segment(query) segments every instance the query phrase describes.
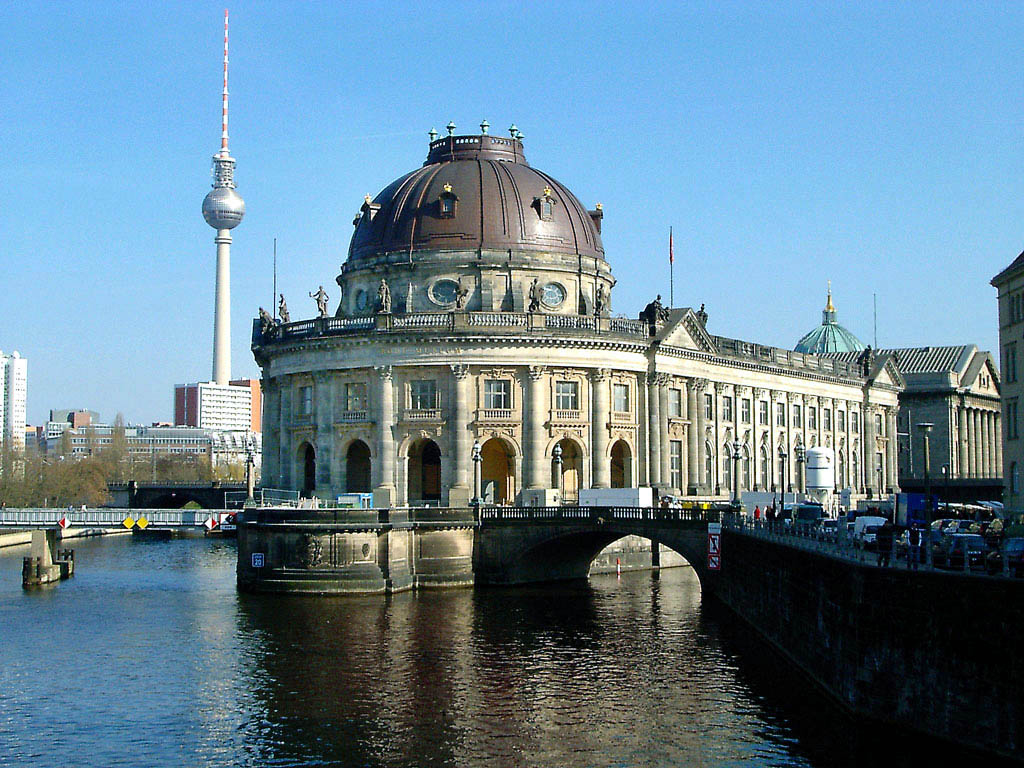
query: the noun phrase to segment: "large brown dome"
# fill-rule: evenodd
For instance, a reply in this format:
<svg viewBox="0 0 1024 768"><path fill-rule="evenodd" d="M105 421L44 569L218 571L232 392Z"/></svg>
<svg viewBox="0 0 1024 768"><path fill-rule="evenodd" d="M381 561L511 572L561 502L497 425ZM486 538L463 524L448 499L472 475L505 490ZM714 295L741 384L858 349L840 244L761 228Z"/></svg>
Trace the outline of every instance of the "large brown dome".
<svg viewBox="0 0 1024 768"><path fill-rule="evenodd" d="M528 166L520 140L484 134L475 136L448 136L431 142L429 154L424 166L393 182L363 206L349 249L349 269L362 260L397 252L482 250L565 254L605 259L599 231L600 211L588 212L571 192L549 175Z"/></svg>

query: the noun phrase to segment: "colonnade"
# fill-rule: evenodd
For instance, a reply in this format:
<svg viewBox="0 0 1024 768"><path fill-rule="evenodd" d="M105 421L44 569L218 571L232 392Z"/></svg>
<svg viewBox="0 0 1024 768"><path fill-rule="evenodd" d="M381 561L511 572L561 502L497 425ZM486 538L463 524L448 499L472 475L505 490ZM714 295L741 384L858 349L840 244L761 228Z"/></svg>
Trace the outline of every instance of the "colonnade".
<svg viewBox="0 0 1024 768"><path fill-rule="evenodd" d="M965 402L956 406L957 414L959 445L958 455L959 465L959 476L964 479L987 478L994 478L1002 475L1002 451L1001 416L999 411L969 406Z"/></svg>

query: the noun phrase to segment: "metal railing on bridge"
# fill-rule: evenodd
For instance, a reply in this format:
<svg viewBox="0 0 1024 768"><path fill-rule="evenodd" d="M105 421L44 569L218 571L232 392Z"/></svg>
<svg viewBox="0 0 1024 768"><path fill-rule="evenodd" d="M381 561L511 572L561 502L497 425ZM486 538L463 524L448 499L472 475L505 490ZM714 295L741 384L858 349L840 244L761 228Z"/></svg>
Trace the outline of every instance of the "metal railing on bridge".
<svg viewBox="0 0 1024 768"><path fill-rule="evenodd" d="M594 523L615 521L688 522L718 522L722 515L732 509L731 505L719 503L698 503L684 508L670 507L591 507L587 506L511 507L497 506L480 508L478 518L482 524L489 522L550 522L557 521Z"/></svg>
<svg viewBox="0 0 1024 768"><path fill-rule="evenodd" d="M69 509L51 508L0 508L0 528L37 528L56 527L65 521L67 527L114 529L123 527L130 528L144 518L146 526L163 527L202 527L211 516L215 518L221 510L197 509L134 509L90 508ZM130 519L133 523L125 524Z"/></svg>

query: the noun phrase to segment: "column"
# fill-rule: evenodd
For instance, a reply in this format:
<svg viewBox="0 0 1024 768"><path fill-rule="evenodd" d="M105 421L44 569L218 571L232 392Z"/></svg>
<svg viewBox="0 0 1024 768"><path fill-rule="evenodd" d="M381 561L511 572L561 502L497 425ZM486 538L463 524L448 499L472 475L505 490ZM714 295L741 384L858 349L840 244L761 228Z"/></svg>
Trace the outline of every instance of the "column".
<svg viewBox="0 0 1024 768"><path fill-rule="evenodd" d="M971 467L968 434L968 420L966 407L961 403L958 408L959 470L958 477L963 478L970 477Z"/></svg>
<svg viewBox="0 0 1024 768"><path fill-rule="evenodd" d="M994 419L994 431L996 462L996 470L999 476L1005 478L1006 473L1003 467L1003 461L1002 450L1003 438L1000 412L995 412L993 417Z"/></svg>
<svg viewBox="0 0 1024 768"><path fill-rule="evenodd" d="M705 493L709 493L708 480L705 473L707 456L705 435L706 429L706 418L703 399L704 392L709 382L705 379L696 379L694 383L697 404L696 409L697 417L696 442L698 487Z"/></svg>
<svg viewBox="0 0 1024 768"><path fill-rule="evenodd" d="M685 426L685 432L682 437L681 442L681 446L682 452L680 464L680 486L679 490L681 494L686 494L689 486L689 435L692 430L692 423ZM692 418L689 411L689 384L687 379L676 380L681 388L681 402L680 406L681 410L680 414L681 418L688 419Z"/></svg>
<svg viewBox="0 0 1024 768"><path fill-rule="evenodd" d="M761 473L761 465L760 446L758 438L759 431L762 427L759 423L759 403L762 389L756 388L751 388L751 418L750 441L749 446L751 461L750 486L751 490L763 491L768 490L760 483Z"/></svg>
<svg viewBox="0 0 1024 768"><path fill-rule="evenodd" d="M973 477L978 478L982 477L984 472L982 454L981 420L979 410L972 408L970 411L970 419L971 423L970 432L970 437L972 449Z"/></svg>
<svg viewBox="0 0 1024 768"><path fill-rule="evenodd" d="M289 375L279 380L278 389L280 406L279 410L278 441L279 450L278 457L279 476L282 488L290 490L302 490L293 486L293 468L294 462L291 449L291 417L293 394Z"/></svg>
<svg viewBox="0 0 1024 768"><path fill-rule="evenodd" d="M530 365L527 370L527 385L528 391L526 416L524 420L525 445L524 478L524 487L531 489L550 488L550 471L546 471L544 452L544 426L548 420L546 412L545 383L545 367L540 365Z"/></svg>
<svg viewBox="0 0 1024 768"><path fill-rule="evenodd" d="M671 488L671 447L669 431L668 385L671 378L666 374L658 374L657 387L659 402L659 409L661 416L659 422L661 453L661 468L660 472L663 485Z"/></svg>
<svg viewBox="0 0 1024 768"><path fill-rule="evenodd" d="M373 501L375 508L389 507L394 504L396 490L395 485L395 453L393 429L394 417L393 369L391 365L375 367L377 390L377 421L376 425L377 441L376 481L374 485Z"/></svg>
<svg viewBox="0 0 1024 768"><path fill-rule="evenodd" d="M892 488L893 492L898 492L899 488L898 459L898 455L897 410L894 406L887 409L886 417L888 423L887 432L888 436L887 445L887 457L889 469L888 476L887 488Z"/></svg>
<svg viewBox="0 0 1024 768"><path fill-rule="evenodd" d="M648 426L648 456L649 478L651 486L660 488L663 484L661 455L663 450L661 443L662 432L661 427L661 400L657 384L658 374L649 371L647 378Z"/></svg>
<svg viewBox="0 0 1024 768"><path fill-rule="evenodd" d="M316 432L314 438L316 446L316 473L315 482L317 491L325 491L329 493L329 487L332 480L331 466L332 458L332 423L333 389L330 373L319 371L313 374L314 386L314 415Z"/></svg>
<svg viewBox="0 0 1024 768"><path fill-rule="evenodd" d="M450 368L453 376L453 385L451 389L453 396L449 405L449 421L452 430L451 449L454 459L453 488L470 489L470 466L472 461L469 422L471 402L469 366L461 364L451 364Z"/></svg>
<svg viewBox="0 0 1024 768"><path fill-rule="evenodd" d="M280 487L279 448L279 426L264 418L263 439L263 457L262 470L263 484L270 487ZM280 411L280 392L275 380L265 377L261 380L262 400L264 407L264 415Z"/></svg>
<svg viewBox="0 0 1024 768"><path fill-rule="evenodd" d="M687 485L689 490L695 493L700 483L699 466L698 433L697 420L698 414L702 412L698 400L698 381L692 379L687 382L686 397L687 417L689 421L687 432Z"/></svg>
<svg viewBox="0 0 1024 768"><path fill-rule="evenodd" d="M591 429L592 443L591 447L592 461L592 488L610 488L610 458L608 454L609 436L608 423L610 419L610 370L603 368L591 371L592 409Z"/></svg>
<svg viewBox="0 0 1024 768"><path fill-rule="evenodd" d="M990 478L994 475L993 470L993 460L991 418L991 413L987 411L982 411L983 455L984 473L984 477Z"/></svg>

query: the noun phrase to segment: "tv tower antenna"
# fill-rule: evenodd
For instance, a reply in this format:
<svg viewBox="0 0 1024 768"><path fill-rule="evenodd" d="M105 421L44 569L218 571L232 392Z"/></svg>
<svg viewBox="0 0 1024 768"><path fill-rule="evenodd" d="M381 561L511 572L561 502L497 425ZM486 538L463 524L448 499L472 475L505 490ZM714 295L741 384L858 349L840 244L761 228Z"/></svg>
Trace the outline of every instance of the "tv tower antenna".
<svg viewBox="0 0 1024 768"><path fill-rule="evenodd" d="M219 152L213 156L214 181L213 188L205 197L202 207L203 216L207 223L216 230L215 242L217 247L214 329L213 365L212 378L216 384L229 385L231 368L230 353L230 247L232 239L229 231L241 222L245 212L245 203L236 191L233 177L235 162L228 149L228 10L224 11L224 39L221 146Z"/></svg>

